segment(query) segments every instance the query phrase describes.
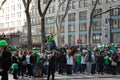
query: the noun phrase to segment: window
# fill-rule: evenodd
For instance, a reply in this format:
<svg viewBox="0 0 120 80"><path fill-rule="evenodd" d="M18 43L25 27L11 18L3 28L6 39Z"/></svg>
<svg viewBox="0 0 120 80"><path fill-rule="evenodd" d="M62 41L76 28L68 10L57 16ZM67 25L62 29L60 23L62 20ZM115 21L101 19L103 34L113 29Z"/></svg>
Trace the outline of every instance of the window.
<svg viewBox="0 0 120 80"><path fill-rule="evenodd" d="M101 29L102 25L101 21L97 22L93 22L93 30L97 30Z"/></svg>
<svg viewBox="0 0 120 80"><path fill-rule="evenodd" d="M18 12L17 14L17 18L21 18L21 12Z"/></svg>
<svg viewBox="0 0 120 80"><path fill-rule="evenodd" d="M100 33L98 34L93 34L93 43L100 43L102 40L102 34Z"/></svg>
<svg viewBox="0 0 120 80"><path fill-rule="evenodd" d="M52 13L55 13L55 6L53 6L52 9Z"/></svg>
<svg viewBox="0 0 120 80"><path fill-rule="evenodd" d="M110 16L119 15L120 15L120 9L114 9L110 11Z"/></svg>
<svg viewBox="0 0 120 80"><path fill-rule="evenodd" d="M49 7L49 13L52 13L52 7Z"/></svg>
<svg viewBox="0 0 120 80"><path fill-rule="evenodd" d="M82 30L86 31L84 30L87 30L87 23L80 23L79 27L80 31Z"/></svg>
<svg viewBox="0 0 120 80"><path fill-rule="evenodd" d="M15 5L14 5L12 6L11 7L12 11L15 11Z"/></svg>
<svg viewBox="0 0 120 80"><path fill-rule="evenodd" d="M47 27L46 30L48 34L53 33L54 33L54 27Z"/></svg>
<svg viewBox="0 0 120 80"><path fill-rule="evenodd" d="M21 9L21 4L16 5L18 6L18 9Z"/></svg>
<svg viewBox="0 0 120 80"><path fill-rule="evenodd" d="M52 2L55 2L57 0L52 0Z"/></svg>
<svg viewBox="0 0 120 80"><path fill-rule="evenodd" d="M15 17L15 13L13 13L12 15L11 13L11 18L14 19Z"/></svg>
<svg viewBox="0 0 120 80"><path fill-rule="evenodd" d="M120 28L120 19L113 19L110 21L111 27L112 28Z"/></svg>
<svg viewBox="0 0 120 80"><path fill-rule="evenodd" d="M112 33L113 37L112 40L113 38L113 42L120 42L120 33Z"/></svg>
<svg viewBox="0 0 120 80"><path fill-rule="evenodd" d="M82 42L80 43L85 44L87 43L87 34L82 34L81 33L80 38Z"/></svg>
<svg viewBox="0 0 120 80"><path fill-rule="evenodd" d="M46 4L48 1L49 0L43 0L43 4Z"/></svg>
<svg viewBox="0 0 120 80"><path fill-rule="evenodd" d="M73 9L72 8L72 1L70 1L69 6L69 10Z"/></svg>
<svg viewBox="0 0 120 80"><path fill-rule="evenodd" d="M79 19L81 19L85 18L86 20L87 16L87 11L82 11L84 12L79 12Z"/></svg>
<svg viewBox="0 0 120 80"><path fill-rule="evenodd" d="M55 22L55 17L53 16L54 17L50 17L46 18L46 24L54 24Z"/></svg>
<svg viewBox="0 0 120 80"><path fill-rule="evenodd" d="M14 27L15 25L15 21L11 21L11 26Z"/></svg>
<svg viewBox="0 0 120 80"><path fill-rule="evenodd" d="M79 8L86 7L88 6L88 0L80 0L79 3Z"/></svg>
<svg viewBox="0 0 120 80"><path fill-rule="evenodd" d="M9 15L10 14L6 15L6 20L9 20Z"/></svg>
<svg viewBox="0 0 120 80"><path fill-rule="evenodd" d="M72 9L75 9L76 7L76 2L74 0L72 3Z"/></svg>
<svg viewBox="0 0 120 80"><path fill-rule="evenodd" d="M97 0L92 0L92 5L95 5L96 1ZM102 2L102 0L99 0L97 4L101 4Z"/></svg>
<svg viewBox="0 0 120 80"><path fill-rule="evenodd" d="M68 38L68 42L71 44L75 44L75 35L69 35Z"/></svg>
<svg viewBox="0 0 120 80"><path fill-rule="evenodd" d="M62 7L62 11L65 11L65 4L63 2Z"/></svg>
<svg viewBox="0 0 120 80"><path fill-rule="evenodd" d="M107 3L118 1L116 0L106 0L106 4Z"/></svg>
<svg viewBox="0 0 120 80"><path fill-rule="evenodd" d="M21 24L21 20L17 20L17 25L20 26Z"/></svg>
<svg viewBox="0 0 120 80"><path fill-rule="evenodd" d="M97 9L94 11L94 15L96 15L101 12L102 12L102 9ZM101 15L97 15L99 16L95 16L95 18L101 18L103 16Z"/></svg>
<svg viewBox="0 0 120 80"><path fill-rule="evenodd" d="M9 27L9 22L7 22L5 23L6 27Z"/></svg>
<svg viewBox="0 0 120 80"><path fill-rule="evenodd" d="M77 14L74 13L70 13L72 14L68 14L68 21L75 21L75 15Z"/></svg>
<svg viewBox="0 0 120 80"><path fill-rule="evenodd" d="M61 18L62 20L63 15L60 15L58 19L58 22L60 22ZM64 23L65 22L65 18L62 22Z"/></svg>
<svg viewBox="0 0 120 80"><path fill-rule="evenodd" d="M75 32L75 24L71 24L69 25L68 26L68 32Z"/></svg>

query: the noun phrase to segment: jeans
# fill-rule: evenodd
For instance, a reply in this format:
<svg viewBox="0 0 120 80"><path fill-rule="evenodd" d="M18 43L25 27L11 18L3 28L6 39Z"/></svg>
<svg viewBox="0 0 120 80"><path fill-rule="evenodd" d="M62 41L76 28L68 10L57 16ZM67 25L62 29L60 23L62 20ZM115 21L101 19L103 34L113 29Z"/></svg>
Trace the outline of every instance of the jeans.
<svg viewBox="0 0 120 80"><path fill-rule="evenodd" d="M35 66L34 64L33 75L36 76L37 75L38 69L42 68L42 63L40 62L36 62Z"/></svg>
<svg viewBox="0 0 120 80"><path fill-rule="evenodd" d="M76 72L80 71L81 73L81 63L77 63L76 66L75 72Z"/></svg>
<svg viewBox="0 0 120 80"><path fill-rule="evenodd" d="M91 62L86 62L86 70L87 74L91 74L91 69L92 65Z"/></svg>

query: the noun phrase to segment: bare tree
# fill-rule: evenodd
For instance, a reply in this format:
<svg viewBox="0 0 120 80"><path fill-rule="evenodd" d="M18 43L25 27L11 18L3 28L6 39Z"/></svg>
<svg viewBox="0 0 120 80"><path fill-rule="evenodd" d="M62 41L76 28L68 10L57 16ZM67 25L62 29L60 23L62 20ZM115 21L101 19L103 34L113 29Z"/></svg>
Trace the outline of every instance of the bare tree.
<svg viewBox="0 0 120 80"><path fill-rule="evenodd" d="M57 10L57 15L56 15L57 38L58 40L57 40L58 45L60 47L61 46L61 36L60 36L60 29L62 27L62 21L64 20L68 12L68 9L69 9L69 4L71 0L69 0L67 1L66 9L64 15L62 16L62 18L59 19L60 9L62 5L66 0L61 0L59 1L58 10ZM58 19L59 19L59 20Z"/></svg>
<svg viewBox="0 0 120 80"><path fill-rule="evenodd" d="M95 15L92 16L95 17L99 15L104 14L111 11L112 10L116 9L120 9L120 5L112 7L111 7L107 10L99 13Z"/></svg>
<svg viewBox="0 0 120 80"><path fill-rule="evenodd" d="M41 20L40 19L41 23L41 49L43 49L45 47L46 39L45 24L45 16L50 5L52 1L53 0L48 0L48 1L45 8L43 12L42 12L41 8L41 4L40 1L42 0L38 0L38 10Z"/></svg>
<svg viewBox="0 0 120 80"><path fill-rule="evenodd" d="M3 5L4 5L7 0L5 0L1 3L0 7L0 11Z"/></svg>
<svg viewBox="0 0 120 80"><path fill-rule="evenodd" d="M89 29L88 30L88 42L90 50L92 47L92 29L93 17L94 12L96 8L97 4L99 1L100 0L96 0L95 4L90 14Z"/></svg>
<svg viewBox="0 0 120 80"><path fill-rule="evenodd" d="M120 5L112 7L111 8L107 10L94 15L94 12L97 5L99 1L100 0L96 0L95 4L90 15L89 30L88 29L89 36L88 40L89 38L89 47L91 50L92 46L92 28L93 18L99 15L104 14L111 11L111 10L116 9L120 9Z"/></svg>
<svg viewBox="0 0 120 80"><path fill-rule="evenodd" d="M27 21L27 32L28 30L27 34L28 40L27 46L28 44L28 48L32 48L32 39L31 26L31 19L29 11L29 7L30 7L31 0L22 0L25 8L25 12Z"/></svg>

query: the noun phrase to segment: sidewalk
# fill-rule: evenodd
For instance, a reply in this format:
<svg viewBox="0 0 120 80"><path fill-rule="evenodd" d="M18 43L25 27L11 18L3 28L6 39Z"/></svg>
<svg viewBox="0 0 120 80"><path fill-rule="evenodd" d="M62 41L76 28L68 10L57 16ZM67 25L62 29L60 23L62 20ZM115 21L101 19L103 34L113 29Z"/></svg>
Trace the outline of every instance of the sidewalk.
<svg viewBox="0 0 120 80"><path fill-rule="evenodd" d="M108 80L106 79L110 80L111 77L111 80L119 80L120 79L120 75L105 75L107 74L103 75L97 75L99 74L91 75L87 75L79 74L67 75L63 75L55 74L55 80L66 80L64 79L68 80L66 79L71 80L102 80L100 79L105 80L105 79ZM47 80L47 78L46 77L42 78L29 78L25 77L24 79L17 79L20 80ZM9 77L9 80L14 80L12 75L10 73Z"/></svg>

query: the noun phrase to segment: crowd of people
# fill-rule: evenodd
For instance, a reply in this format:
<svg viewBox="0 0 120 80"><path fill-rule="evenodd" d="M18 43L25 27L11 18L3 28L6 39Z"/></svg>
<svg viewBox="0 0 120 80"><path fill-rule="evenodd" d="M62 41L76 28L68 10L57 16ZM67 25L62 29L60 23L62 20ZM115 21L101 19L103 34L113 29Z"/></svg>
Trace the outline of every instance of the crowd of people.
<svg viewBox="0 0 120 80"><path fill-rule="evenodd" d="M0 75L2 75L2 80L8 80L7 71L8 71L13 74L13 78L16 79L21 78L19 77L24 78L25 76L30 78L35 77L47 77L47 80L49 80L51 74L52 76L52 80L54 80L55 74L55 72L58 72L58 74L72 75L73 74L84 74L88 75L101 74L101 75L106 74L114 74L112 75L120 74L120 47L118 47L113 44L109 44L108 46L104 46L100 47L101 46L96 46L92 49L88 49L87 47L71 46L73 47L67 46L65 46L58 49L57 48L52 50L43 49L43 50L40 49L35 47L32 49L22 48L12 47L7 49L7 44L3 39L3 42L0 41L1 50L0 59Z"/></svg>

